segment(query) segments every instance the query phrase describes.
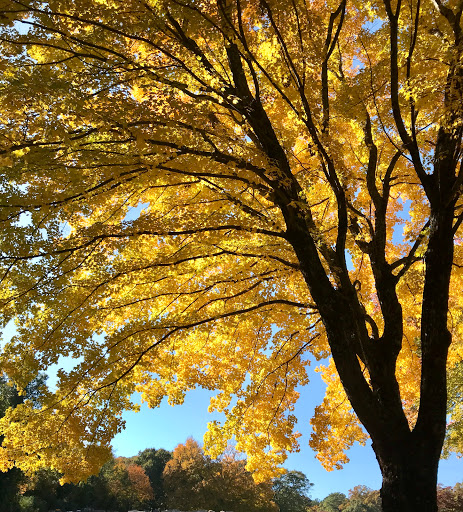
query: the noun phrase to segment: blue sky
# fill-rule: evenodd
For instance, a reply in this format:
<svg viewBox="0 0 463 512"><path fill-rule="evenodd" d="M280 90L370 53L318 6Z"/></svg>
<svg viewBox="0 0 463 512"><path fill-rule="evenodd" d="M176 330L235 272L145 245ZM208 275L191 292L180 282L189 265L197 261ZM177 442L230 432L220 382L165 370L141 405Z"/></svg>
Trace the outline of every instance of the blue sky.
<svg viewBox="0 0 463 512"><path fill-rule="evenodd" d="M210 393L202 390L195 390L187 394L184 405L171 407L165 400L160 408L151 410L144 405L139 413L125 413L126 429L115 437L113 444L116 456L131 456L148 447L161 448L172 450L177 444L182 443L190 436L201 442L208 422L214 418L207 411ZM309 385L301 390L301 396L296 411L299 420L298 429L303 435L300 440L301 449L299 453L290 454L285 465L286 469L294 469L304 472L314 485L311 494L312 498L322 499L331 492L342 492L347 495L349 489L362 484L374 489L379 489L381 485L381 475L370 443L363 447L357 444L348 453L350 461L343 470L327 472L315 458L315 454L308 446L311 429L309 422L315 406L322 402L324 391L324 385L319 374L313 372L312 379ZM452 485L463 480L463 461L453 456L448 460L441 461L439 473L439 482L445 485Z"/></svg>
<svg viewBox="0 0 463 512"><path fill-rule="evenodd" d="M317 364L313 363L309 369L310 383L305 387L299 389L301 396L296 406L295 412L298 418L297 430L303 434L300 440L301 452L290 454L284 467L291 469L302 471L314 485L311 494L312 498L322 499L332 492L342 492L347 495L349 489L362 484L374 489L379 489L381 485L381 475L370 443L363 447L356 444L348 453L350 461L342 470L326 471L321 465L308 445L311 431L310 421L315 407L322 402L325 388L320 375L313 370ZM177 444L182 443L191 436L201 443L209 421L221 418L208 413L209 398L212 392L198 389L189 392L183 405L170 406L165 399L158 409L149 409L144 403L139 413L129 412L125 413L126 429L112 440L115 456L132 456L146 448L163 448L171 451ZM438 481L445 485L452 485L463 480L463 460L454 456L440 462ZM10 323L3 333L3 340L7 341L14 333L14 326ZM77 362L62 357L59 366L71 367ZM48 383L52 385L54 380L51 374Z"/></svg>

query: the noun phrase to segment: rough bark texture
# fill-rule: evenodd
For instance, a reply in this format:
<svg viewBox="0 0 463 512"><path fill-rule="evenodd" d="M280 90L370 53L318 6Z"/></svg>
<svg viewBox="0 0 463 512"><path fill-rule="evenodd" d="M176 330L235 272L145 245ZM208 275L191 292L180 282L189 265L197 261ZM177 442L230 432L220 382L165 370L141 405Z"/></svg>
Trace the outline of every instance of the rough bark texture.
<svg viewBox="0 0 463 512"><path fill-rule="evenodd" d="M381 493L383 512L419 512L437 512L437 496L436 491L438 458L433 460L426 454L429 443L425 441L425 447L413 442L396 443L387 449L383 446L374 446L378 462L380 466L383 478Z"/></svg>

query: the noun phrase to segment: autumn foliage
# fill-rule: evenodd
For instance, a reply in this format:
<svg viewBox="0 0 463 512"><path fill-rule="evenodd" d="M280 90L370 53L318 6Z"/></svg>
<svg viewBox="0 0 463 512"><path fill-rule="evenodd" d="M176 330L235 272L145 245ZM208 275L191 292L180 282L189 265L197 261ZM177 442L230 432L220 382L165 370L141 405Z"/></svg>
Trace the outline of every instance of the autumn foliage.
<svg viewBox="0 0 463 512"><path fill-rule="evenodd" d="M93 472L109 454L111 438L123 427L121 411L138 407L130 399L136 390L152 408L165 398L176 405L196 386L216 391L209 408L226 414L223 424L211 423L204 441L209 455L218 456L232 437L247 455L247 468L261 482L279 473L287 451L299 449L294 407L313 361L332 357L319 368L328 390L312 421L312 445L325 468L340 467L347 459L344 450L370 436L383 476L382 500L385 511L435 511L437 467L450 414L449 448L460 449L461 409L458 399L447 402L447 371L458 398L462 353L462 251L461 152L463 88L462 3L456 0L375 1L341 0L110 0L0 1L2 68L0 121L1 298L3 325L15 319L17 334L2 348L1 366L20 388L67 356L75 364L59 369L56 389L44 390L40 412L26 401L1 419L0 467L5 470L14 465L30 470L50 465L74 480Z"/></svg>
<svg viewBox="0 0 463 512"><path fill-rule="evenodd" d="M273 499L272 485L268 482L256 484L249 472L245 470L245 461L236 459L236 452L231 451L219 461L212 461L194 439L190 438L184 444L180 444L174 449L172 459L167 463L163 473L164 488L168 497L167 504L170 508L182 510L197 510L201 509L224 510L233 510L237 512L278 512L278 508Z"/></svg>

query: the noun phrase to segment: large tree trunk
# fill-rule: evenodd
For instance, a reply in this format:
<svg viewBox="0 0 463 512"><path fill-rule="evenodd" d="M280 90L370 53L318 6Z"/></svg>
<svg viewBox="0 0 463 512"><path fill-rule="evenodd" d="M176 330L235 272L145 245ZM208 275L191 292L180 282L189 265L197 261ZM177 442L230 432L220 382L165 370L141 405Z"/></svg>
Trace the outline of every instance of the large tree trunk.
<svg viewBox="0 0 463 512"><path fill-rule="evenodd" d="M428 461L424 464L417 464L408 450L404 452L398 448L390 455L390 459L397 459L394 461L381 461L383 476L383 481L381 491L382 506L383 512L437 512L437 496L436 492L437 476L437 467L438 465L436 461Z"/></svg>
<svg viewBox="0 0 463 512"><path fill-rule="evenodd" d="M354 410L370 435L383 478L381 493L384 512L437 512L437 471L446 428L446 360L451 337L447 328L448 296L453 256L453 235L452 231L453 209L452 205L432 213L426 262L426 274L423 298L421 344L422 365L420 406L416 425L411 430L404 412L398 383L395 374L395 367L403 336L401 307L396 295L394 279L385 274L377 278L377 288L386 321L383 337L376 339L370 338L366 332L364 315L359 305L355 294L323 287L323 279L316 280L312 274L316 272L315 257L310 258L310 242L299 236L292 241L313 296L317 298L320 313L324 322L334 361L343 386ZM368 368L370 379L366 380L360 361Z"/></svg>
<svg viewBox="0 0 463 512"><path fill-rule="evenodd" d="M446 362L451 336L447 328L448 300L449 287L453 256L453 233L452 228L453 206L431 213L429 245L426 255L426 275L424 291L421 324L422 371L421 379L420 407L416 425L409 434L403 431L399 434L394 428L388 433L384 427L379 435L372 435L373 446L383 477L381 495L384 512L437 512L437 475L439 460L445 435L447 394L446 383Z"/></svg>
<svg viewBox="0 0 463 512"><path fill-rule="evenodd" d="M381 470L383 479L381 493L383 512L437 512L437 496L436 492L437 482L437 476L440 448L436 440L422 440L418 443L411 434L409 439L390 445L372 443Z"/></svg>

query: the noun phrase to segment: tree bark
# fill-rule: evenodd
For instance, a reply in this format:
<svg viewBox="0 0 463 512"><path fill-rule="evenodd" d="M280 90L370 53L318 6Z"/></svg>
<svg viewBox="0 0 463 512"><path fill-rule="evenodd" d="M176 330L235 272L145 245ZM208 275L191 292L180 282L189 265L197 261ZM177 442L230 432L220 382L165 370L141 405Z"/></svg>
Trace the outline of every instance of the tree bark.
<svg viewBox="0 0 463 512"><path fill-rule="evenodd" d="M378 444L372 443L381 470L383 479L381 491L382 506L383 512L437 512L437 474L439 458L431 458L428 453L429 442L423 444L412 442L395 443L387 448Z"/></svg>
<svg viewBox="0 0 463 512"><path fill-rule="evenodd" d="M381 493L384 512L437 512L437 470L445 433L446 417L446 358L451 337L447 328L448 298L453 255L453 203L432 212L428 248L426 256L425 289L422 313L422 373L420 410L415 428L411 429L403 411L399 388L395 375L395 366L402 336L402 330L388 328L380 339L371 339L365 331L365 322L355 296L342 291L335 291L313 275L317 270L316 260L309 250L310 242L300 235L291 240L312 293L318 305L324 323L339 376L354 410L370 435L383 478ZM394 312L397 323L401 325L402 313L394 298L396 292L384 295L383 306ZM370 379L366 380L359 360L368 367Z"/></svg>

